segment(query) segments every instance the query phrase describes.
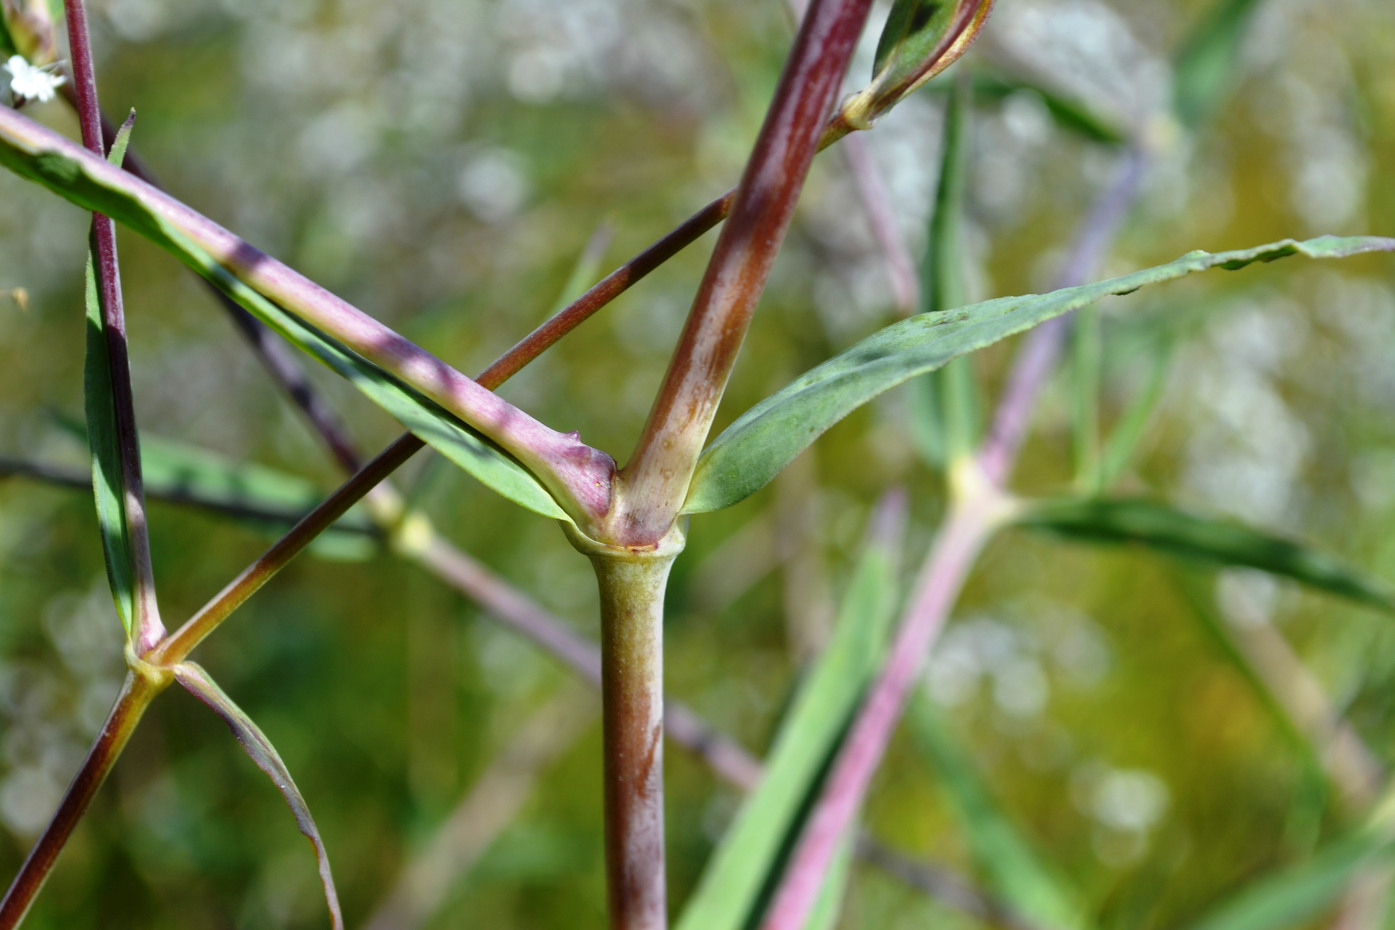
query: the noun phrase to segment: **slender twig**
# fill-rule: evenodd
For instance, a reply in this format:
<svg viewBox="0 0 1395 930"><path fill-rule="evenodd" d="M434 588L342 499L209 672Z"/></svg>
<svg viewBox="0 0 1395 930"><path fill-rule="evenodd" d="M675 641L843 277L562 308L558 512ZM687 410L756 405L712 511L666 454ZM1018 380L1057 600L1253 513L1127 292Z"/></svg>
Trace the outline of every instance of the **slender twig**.
<svg viewBox="0 0 1395 930"><path fill-rule="evenodd" d="M1070 325L1070 318L1063 316L1047 322L1031 332L1015 360L989 433L978 455L986 477L1001 486L1007 479L1026 432L1030 415L1043 384L1055 366ZM1065 287L1082 283L1098 265L1101 258L1136 199L1144 176L1148 156L1142 147L1136 147L1128 153L1118 177L1098 200L1078 231L1069 256L1058 277L1056 287Z"/></svg>
<svg viewBox="0 0 1395 930"><path fill-rule="evenodd" d="M134 585L132 632L138 655L151 647L165 635L156 600L142 482L139 444L131 382L114 221L94 211L91 231L92 249L102 315L103 334L110 370L110 389L121 476L121 485ZM67 22L75 94L83 143L105 165L105 146L85 10L82 0L65 0L65 18Z"/></svg>
<svg viewBox="0 0 1395 930"><path fill-rule="evenodd" d="M844 142L843 149L872 233L885 260L897 310L904 317L915 312L920 303L920 286L911 255L905 239L897 225L888 190L866 140L854 135Z"/></svg>
<svg viewBox="0 0 1395 930"><path fill-rule="evenodd" d="M59 854L125 746L149 703L170 682L170 676L151 676L133 670L127 677L112 710L68 788L57 810L36 842L0 904L0 930L13 930L23 918L50 873Z"/></svg>
<svg viewBox="0 0 1395 930"><path fill-rule="evenodd" d="M800 838L762 926L764 930L801 930L808 918L834 852L852 824L928 654L929 647L941 629L985 541L1010 512L1009 504L993 487L968 475L959 477L961 488L924 564L911 601L889 653L887 663L870 690L840 750L819 801Z"/></svg>

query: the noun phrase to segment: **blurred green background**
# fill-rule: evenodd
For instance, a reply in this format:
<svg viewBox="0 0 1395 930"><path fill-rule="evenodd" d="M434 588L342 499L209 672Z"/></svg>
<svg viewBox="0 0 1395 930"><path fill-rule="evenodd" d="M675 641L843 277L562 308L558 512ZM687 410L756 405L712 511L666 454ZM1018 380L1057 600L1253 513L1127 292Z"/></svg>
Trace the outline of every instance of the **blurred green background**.
<svg viewBox="0 0 1395 930"><path fill-rule="evenodd" d="M792 33L781 2L604 0L282 0L94 0L91 6L103 102L110 113L139 110L133 145L175 195L471 373L546 316L588 240L605 224L608 270L736 181ZM991 544L932 660L925 686L1006 810L1104 928L1186 926L1228 893L1340 836L1364 811L1326 786L1207 628L1212 621L1271 662L1302 661L1312 681L1273 665L1288 696L1317 695L1318 714L1337 714L1381 783L1393 751L1395 644L1388 618L1250 571L1203 572L1143 551L1081 547L1013 531ZM524 728L553 750L525 762L537 785L426 926L604 927L598 702L562 669L427 573L383 551L351 561L301 557L195 655L281 749L324 833L350 925L363 925L405 862ZM1395 232L1395 19L1386 0L1262 0L1241 46L1233 92L1193 135L1170 119L1171 61L1212 0L1003 0L964 66L1071 99L1120 134L1136 129L1156 147L1141 198L1099 275L1283 237ZM1395 364L1395 265L1378 256L1319 266L1301 261L1183 282L1104 304L1106 428L1165 361L1164 398L1118 491L1153 495L1309 540L1380 576L1395 578ZM903 389L840 424L772 486L731 510L695 519L669 593L669 690L752 750L763 754L801 668L821 645L877 495L896 484L912 492L904 571L910 578L943 509L942 479L915 455ZM154 706L33 909L26 927L259 928L325 925L310 853L275 791L203 707L175 688ZM0 482L0 877L14 874L109 707L124 667L89 495L12 477ZM153 246L126 235L121 251L140 428L335 486L334 467L194 279ZM965 243L972 299L1049 289L1078 222L1118 170L1124 148L1055 121L1041 94L1021 87L976 100ZM0 289L27 288L28 307L0 298L0 456L82 466L86 452L57 421L81 414L83 213L9 174L0 177ZM897 316L887 270L841 152L820 157L717 424ZM511 401L623 459L635 438L700 274L711 236L655 274L501 390ZM424 453L398 480L452 540L588 635L596 633L591 571L550 522L518 510ZM151 509L155 568L166 622L180 623L258 553L271 537L226 519L156 502ZM867 826L887 846L982 881L938 778L908 739L897 738L868 804ZM867 134L903 234L919 255L938 168L943 97L936 82ZM681 906L740 798L680 747L668 748L671 902ZM980 920L865 865L855 867L841 928L974 927ZM1031 494L1061 491L1071 479L1067 380L1058 376L1044 396L1014 486ZM311 372L367 451L398 434L387 417L323 371ZM991 399L1016 347L1009 343L973 359ZM76 124L60 102L26 112L73 135ZM875 25L848 81L854 90L868 75Z"/></svg>

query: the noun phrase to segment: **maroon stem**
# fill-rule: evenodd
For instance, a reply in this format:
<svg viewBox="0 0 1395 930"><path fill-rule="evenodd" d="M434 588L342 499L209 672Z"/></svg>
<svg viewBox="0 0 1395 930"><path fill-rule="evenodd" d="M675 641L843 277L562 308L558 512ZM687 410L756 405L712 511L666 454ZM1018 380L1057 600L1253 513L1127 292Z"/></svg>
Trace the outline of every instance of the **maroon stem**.
<svg viewBox="0 0 1395 930"><path fill-rule="evenodd" d="M155 680L133 673L128 675L113 708L43 834L35 844L0 904L0 930L13 930L21 921L50 873L59 854L123 749L150 701L169 682Z"/></svg>
<svg viewBox="0 0 1395 930"><path fill-rule="evenodd" d="M664 380L631 460L620 475L622 501L606 528L611 541L652 545L667 533L685 497L696 458L704 442L761 293L790 222L810 166L824 134L828 116L870 6L870 0L815 0L803 19L781 79L737 191L730 215L717 243Z"/></svg>
<svg viewBox="0 0 1395 930"><path fill-rule="evenodd" d="M110 386L121 475L121 490L130 546L134 581L132 633L138 655L156 644L165 634L156 601L143 494L139 444L131 382L114 222L103 214L93 212L91 244L111 380ZM106 153L84 4L79 0L64 0L72 63L73 85L84 147L101 158Z"/></svg>

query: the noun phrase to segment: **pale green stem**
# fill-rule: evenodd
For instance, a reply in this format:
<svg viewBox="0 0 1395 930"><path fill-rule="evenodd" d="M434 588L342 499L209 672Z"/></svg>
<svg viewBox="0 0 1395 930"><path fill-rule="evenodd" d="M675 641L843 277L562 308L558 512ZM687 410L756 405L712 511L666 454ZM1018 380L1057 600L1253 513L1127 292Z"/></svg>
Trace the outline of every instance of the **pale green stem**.
<svg viewBox="0 0 1395 930"><path fill-rule="evenodd" d="M654 547L610 547L569 532L572 543L592 560L600 590L606 844L610 930L663 930L666 926L666 900L663 780L663 603L670 567L685 542L681 528L671 532Z"/></svg>

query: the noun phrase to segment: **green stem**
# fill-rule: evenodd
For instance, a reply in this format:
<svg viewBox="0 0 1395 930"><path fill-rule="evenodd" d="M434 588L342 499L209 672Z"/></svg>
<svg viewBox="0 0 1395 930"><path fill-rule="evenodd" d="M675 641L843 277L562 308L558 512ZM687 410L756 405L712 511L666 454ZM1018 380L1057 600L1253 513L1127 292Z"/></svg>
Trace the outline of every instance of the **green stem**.
<svg viewBox="0 0 1395 930"><path fill-rule="evenodd" d="M671 565L684 544L682 529L676 529L653 547L611 547L569 532L573 544L593 561L600 590L606 844L610 930L663 930L667 926L663 786L663 673L662 634L664 594Z"/></svg>

